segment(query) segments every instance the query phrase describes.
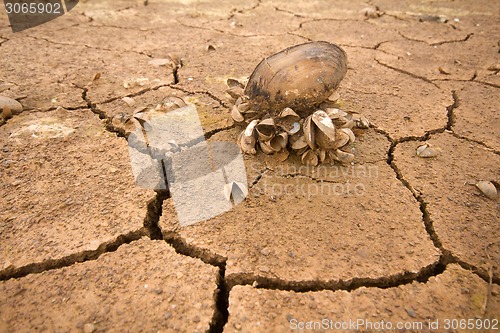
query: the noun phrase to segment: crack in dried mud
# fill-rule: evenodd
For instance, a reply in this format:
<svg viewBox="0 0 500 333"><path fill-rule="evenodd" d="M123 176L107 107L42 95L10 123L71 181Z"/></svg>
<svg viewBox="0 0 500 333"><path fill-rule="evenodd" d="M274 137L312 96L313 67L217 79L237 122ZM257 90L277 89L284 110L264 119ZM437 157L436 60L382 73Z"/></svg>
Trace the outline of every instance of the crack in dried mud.
<svg viewBox="0 0 500 333"><path fill-rule="evenodd" d="M356 277L346 280L343 279L330 281L313 280L307 281L289 281L278 278L273 278L257 275L250 273L238 273L232 274L226 277L227 282L230 289L235 286L246 285L252 285L256 288L274 290L292 291L300 293L304 293L322 291L337 291L342 290L350 292L360 288L370 288L385 289L397 287L415 282L426 283L431 277L435 277L444 272L446 266L437 261L428 266L424 267L418 272L404 272L377 278L370 278Z"/></svg>
<svg viewBox="0 0 500 333"><path fill-rule="evenodd" d="M461 39L445 40L437 42L432 43L428 43L427 41L409 37L405 35L399 31L396 30L399 35L406 40L414 42L423 43L429 46L437 46L445 44L455 43L459 43L468 41L474 34L475 33L468 33L465 37Z"/></svg>
<svg viewBox="0 0 500 333"><path fill-rule="evenodd" d="M302 18L306 18L306 16L301 15L285 9L282 9L276 6L274 6L275 11L280 12L286 13L291 15L295 17Z"/></svg>
<svg viewBox="0 0 500 333"><path fill-rule="evenodd" d="M102 254L116 251L121 245L130 243L147 235L146 229L143 226L141 229L116 236L113 240L101 243L97 249L93 250L86 250L68 255L64 257L56 259L50 259L37 263L31 263L27 265L10 269L8 268L0 273L0 281L23 277L29 275L70 266L76 263L81 262L98 259Z"/></svg>
<svg viewBox="0 0 500 333"><path fill-rule="evenodd" d="M418 75L402 69L386 64L375 58L374 60L380 65L385 67L403 74L405 74L413 78L415 78L431 84L437 88L440 89L440 88L436 83L429 79L425 77L421 76Z"/></svg>
<svg viewBox="0 0 500 333"><path fill-rule="evenodd" d="M489 276L487 272L479 268L460 259L449 250L444 247L435 230L431 216L427 207L429 203L424 200L421 194L413 187L409 181L405 179L402 173L394 162L394 151L398 144L411 141L420 141L424 142L430 139L433 134L447 132L462 139L480 144L488 148L484 143L460 137L451 130L454 123L454 115L453 111L459 106L459 100L455 91L452 91L453 103L447 107L447 112L448 119L446 127L429 131L420 137L407 137L394 140L383 130L375 129L380 133L386 136L391 143L388 153L387 163L394 171L398 180L408 189L415 199L419 203L419 207L422 214L422 218L426 231L436 248L440 250L441 254L439 263L445 270L447 265L455 263L460 265L464 269L474 272L478 276L489 284L491 278L493 283L500 284L500 277L495 277Z"/></svg>

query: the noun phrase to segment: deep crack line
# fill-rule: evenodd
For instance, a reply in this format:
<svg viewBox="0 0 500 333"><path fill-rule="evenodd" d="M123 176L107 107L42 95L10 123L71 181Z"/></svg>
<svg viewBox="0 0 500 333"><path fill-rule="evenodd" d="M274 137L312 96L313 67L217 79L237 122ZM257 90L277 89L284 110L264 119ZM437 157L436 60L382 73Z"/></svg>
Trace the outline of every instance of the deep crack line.
<svg viewBox="0 0 500 333"><path fill-rule="evenodd" d="M355 277L345 280L344 279L323 281L319 280L301 281L289 281L278 278L273 278L256 275L252 273L238 273L226 275L226 279L230 290L236 286L252 285L256 288L270 290L293 291L299 293L305 293L323 291L339 291L341 290L351 292L360 288L370 288L385 289L394 288L415 282L426 283L431 277L435 277L444 272L446 268L440 259L435 262L422 268L417 272L412 272L406 271L387 276L374 278L368 277Z"/></svg>
<svg viewBox="0 0 500 333"><path fill-rule="evenodd" d="M427 207L428 203L423 198L421 194L403 177L402 173L394 162L394 150L398 144L409 141L426 141L430 139L431 133L425 133L427 134L420 138L407 138L393 142L389 150L387 162L396 174L397 179L401 181L404 186L410 191L419 204L420 211L422 212L422 218L426 231L435 247L441 251L440 263L445 266L452 263L459 264L464 269L472 271L483 280L489 283L490 278L487 273L475 266L460 259L449 250L444 247L435 230L433 221L430 213ZM493 283L500 284L500 277L493 277Z"/></svg>
<svg viewBox="0 0 500 333"><path fill-rule="evenodd" d="M102 243L99 246L96 250L84 250L80 252L71 254L58 259L49 259L41 262L33 263L24 266L13 268L8 268L0 273L0 281L5 281L10 279L19 278L29 275L62 268L67 267L79 262L84 262L92 260L97 260L102 254L116 251L121 245L130 243L146 236L146 230L142 227L141 229L116 236L114 240Z"/></svg>
<svg viewBox="0 0 500 333"><path fill-rule="evenodd" d="M446 127L447 130L452 131L452 127L454 126L455 122L454 114L454 110L458 108L459 106L459 99L457 94L455 90L452 91L453 104L449 105L447 108L447 117L448 119Z"/></svg>
<svg viewBox="0 0 500 333"><path fill-rule="evenodd" d="M456 43L465 42L469 40L474 34L475 33L469 33L465 38L457 40L449 40L438 42L432 43L428 45L432 46L437 46L450 43Z"/></svg>

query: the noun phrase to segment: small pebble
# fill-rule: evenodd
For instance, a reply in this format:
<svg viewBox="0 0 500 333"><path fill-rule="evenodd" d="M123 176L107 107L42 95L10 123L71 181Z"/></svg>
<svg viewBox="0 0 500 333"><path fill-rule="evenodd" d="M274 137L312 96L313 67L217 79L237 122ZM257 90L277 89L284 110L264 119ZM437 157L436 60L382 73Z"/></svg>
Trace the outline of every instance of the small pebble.
<svg viewBox="0 0 500 333"><path fill-rule="evenodd" d="M449 75L450 73L451 72L447 69L443 67L439 67L438 69L441 74Z"/></svg>
<svg viewBox="0 0 500 333"><path fill-rule="evenodd" d="M84 333L93 333L96 329L94 324L92 323L86 323L83 328Z"/></svg>
<svg viewBox="0 0 500 333"><path fill-rule="evenodd" d="M417 317L417 316L416 312L412 309L411 308L407 308L405 309L408 315L413 318Z"/></svg>
<svg viewBox="0 0 500 333"><path fill-rule="evenodd" d="M171 63L171 61L170 59L158 58L157 59L153 59L149 61L149 65L150 64L154 66L161 67L159 66L164 66Z"/></svg>
<svg viewBox="0 0 500 333"><path fill-rule="evenodd" d="M262 255L267 256L270 254L270 250L267 248L265 248L260 251Z"/></svg>
<svg viewBox="0 0 500 333"><path fill-rule="evenodd" d="M133 98L129 97L123 97L122 100L130 107L134 106L135 104L135 100Z"/></svg>

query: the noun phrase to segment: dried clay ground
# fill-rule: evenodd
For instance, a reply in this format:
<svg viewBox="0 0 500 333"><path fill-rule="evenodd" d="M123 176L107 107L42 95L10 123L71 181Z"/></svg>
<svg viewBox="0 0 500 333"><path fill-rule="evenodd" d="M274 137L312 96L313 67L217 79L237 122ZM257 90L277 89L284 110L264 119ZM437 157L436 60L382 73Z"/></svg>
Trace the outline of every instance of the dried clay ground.
<svg viewBox="0 0 500 333"><path fill-rule="evenodd" d="M0 123L0 332L307 332L299 323L327 320L337 323L361 320L373 323L390 322L397 332L441 332L486 331L479 324L500 319L500 256L499 199L488 199L473 184L480 180L500 181L500 44L500 4L499 0L470 1L347 1L229 0L81 1L71 12L46 24L12 34L3 6L0 10L0 95L18 99L25 109ZM188 227L178 227L170 194L143 189L134 184L126 138L111 121L118 113L131 114L137 107L157 104L167 95L181 96L196 106L208 142L235 141L240 129L232 123L225 79L247 77L262 58L291 45L319 39L340 44L349 56L349 71L339 90L344 110L362 112L371 122L371 128L359 132L352 148L357 157L352 165L303 168L293 156L281 163L261 153L245 159L250 193L246 200L227 213ZM437 157L425 159L415 156L416 147L428 142L440 152ZM445 319L474 319L468 327L445 327ZM170 57L183 59L181 68L151 60ZM134 107L121 100L126 96L134 98ZM367 325L357 327L358 331L375 331ZM124 87L124 83L139 80L141 84ZM406 323L408 327L396 330L396 323ZM328 327L316 327L316 331L328 331ZM439 328L428 325L438 320Z"/></svg>

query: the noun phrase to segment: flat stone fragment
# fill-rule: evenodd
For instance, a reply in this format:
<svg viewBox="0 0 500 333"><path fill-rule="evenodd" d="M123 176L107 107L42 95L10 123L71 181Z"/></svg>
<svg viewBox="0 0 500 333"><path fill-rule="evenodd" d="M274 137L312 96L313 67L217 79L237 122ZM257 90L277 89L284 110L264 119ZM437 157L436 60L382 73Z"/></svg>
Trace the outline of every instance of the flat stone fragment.
<svg viewBox="0 0 500 333"><path fill-rule="evenodd" d="M497 319L500 310L499 285L493 285L487 308L488 284L472 273L463 269L457 265L453 264L448 266L444 273L431 278L425 283L416 282L386 289L362 287L350 292L342 290L298 293L291 291L268 290L255 288L248 286L236 286L231 289L229 303L229 319L224 328L224 333L243 332L303 332L312 331L367 332L382 331L383 324L387 332L390 324L395 332L451 332L445 328L446 319L470 319L474 321L474 325L486 323L485 318ZM479 326L474 326L473 331L481 331ZM403 325L399 330L397 325Z"/></svg>
<svg viewBox="0 0 500 333"><path fill-rule="evenodd" d="M335 166L325 166L313 169L301 165L296 156L282 163L272 162L273 156L264 157L261 151L257 156L249 156L245 158L249 184L256 180L256 185L250 185L249 195L244 201L227 212L206 221L184 227L179 224L174 201L169 199L164 202L163 214L158 224L166 238L177 237L189 245L213 256L227 258L226 277L234 283L260 281L267 279L282 281L295 285L307 285L316 281L326 284L347 283L357 278L376 279L386 276L391 278L404 274L417 274L423 269L435 265L440 253L433 245L426 232L417 203L409 191L403 186L385 160L378 162L352 165L347 167ZM371 140L374 151L379 151L377 145L384 145L384 141ZM212 137L210 143L224 140L221 135ZM371 132L373 136L384 136ZM365 158L373 159L368 153ZM260 172L261 178L254 176Z"/></svg>
<svg viewBox="0 0 500 333"><path fill-rule="evenodd" d="M461 88L456 90L459 102L458 107L453 112L453 131L461 136L481 142L495 150L500 151L500 137L498 133L500 126L500 115L498 111L500 108L500 100L499 89L494 87L470 82L466 82Z"/></svg>
<svg viewBox="0 0 500 333"><path fill-rule="evenodd" d="M484 196L473 184L481 180L493 180L498 182L500 178L500 156L475 143L457 138L448 133L440 133L432 136L426 143L430 143L432 147L440 150L439 156L432 158L424 159L417 157L415 153L416 149L422 142L406 142L397 145L394 154L394 165L399 169L404 180L408 182L416 194L420 195L426 205L435 234L445 250L450 251L451 255L479 270L486 277L492 264L494 276L498 279L500 272L500 245L498 241L500 237L500 230L498 226L500 215L498 208L499 199L491 200Z"/></svg>
<svg viewBox="0 0 500 333"><path fill-rule="evenodd" d="M80 259L93 252L100 251L123 235L138 237L145 232L143 226L147 213L147 203L155 197L153 192L140 189L134 183L126 141L106 131L97 116L89 110L70 111L59 109L55 111L22 114L16 116L0 128L0 141L2 145L0 153L0 164L3 172L0 182L0 277L16 273L25 266L32 266L36 269L43 268L45 264L60 259Z"/></svg>
<svg viewBox="0 0 500 333"><path fill-rule="evenodd" d="M118 251L104 254L96 260L76 264L71 266L0 282L0 332L83 332L207 332L214 314L218 269L203 263L199 260L177 254L169 245L162 241L154 241L145 238L120 246Z"/></svg>

